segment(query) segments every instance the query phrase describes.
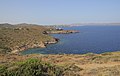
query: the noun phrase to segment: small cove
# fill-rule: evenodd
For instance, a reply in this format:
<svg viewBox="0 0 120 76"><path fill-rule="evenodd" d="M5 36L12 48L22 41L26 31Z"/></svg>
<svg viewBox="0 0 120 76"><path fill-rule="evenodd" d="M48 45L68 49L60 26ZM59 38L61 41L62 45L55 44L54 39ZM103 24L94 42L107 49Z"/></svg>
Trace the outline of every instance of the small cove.
<svg viewBox="0 0 120 76"><path fill-rule="evenodd" d="M60 39L60 41L56 44L52 44L47 46L47 48L41 48L29 49L20 53L25 54L34 54L38 53L43 54L65 54L63 53L68 54L80 54L91 53L95 53L99 54L101 53L108 52L119 51L120 49L120 26L74 26L72 27L65 27L62 29L71 30L76 30L80 31L80 33L68 34L55 34L51 35L53 36Z"/></svg>

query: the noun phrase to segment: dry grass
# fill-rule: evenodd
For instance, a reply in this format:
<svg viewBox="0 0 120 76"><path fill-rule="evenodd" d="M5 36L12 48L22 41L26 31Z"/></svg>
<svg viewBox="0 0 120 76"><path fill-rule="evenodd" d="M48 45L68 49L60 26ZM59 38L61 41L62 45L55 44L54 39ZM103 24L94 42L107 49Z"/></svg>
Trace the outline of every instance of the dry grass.
<svg viewBox="0 0 120 76"><path fill-rule="evenodd" d="M30 58L36 58L41 60L47 62L60 66L64 67L68 70L66 71L65 72L65 76L69 76L67 75L74 76L80 76L78 75L83 76L120 76L120 52L112 52L112 53L96 54L92 54L76 55L66 55L68 54L60 55L45 55L39 54L23 55L7 55L1 54L0 57L0 64L4 64L13 62L22 61L23 61Z"/></svg>

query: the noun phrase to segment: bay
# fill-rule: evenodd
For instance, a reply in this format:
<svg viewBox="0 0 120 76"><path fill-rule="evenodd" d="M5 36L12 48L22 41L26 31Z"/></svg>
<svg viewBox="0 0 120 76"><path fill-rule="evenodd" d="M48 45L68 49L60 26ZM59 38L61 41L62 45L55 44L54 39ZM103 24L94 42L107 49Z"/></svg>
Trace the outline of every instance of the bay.
<svg viewBox="0 0 120 76"><path fill-rule="evenodd" d="M47 46L47 48L41 48L29 49L20 53L25 54L33 54L37 53L38 55L38 53L43 54L80 54L91 53L95 53L99 54L101 53L108 52L119 51L120 49L120 26L115 26L111 25L113 26L77 26L67 27L63 27L63 29L70 30L76 30L80 31L80 33L68 34L55 34L51 35L53 36L60 39L60 41L56 44L52 44Z"/></svg>

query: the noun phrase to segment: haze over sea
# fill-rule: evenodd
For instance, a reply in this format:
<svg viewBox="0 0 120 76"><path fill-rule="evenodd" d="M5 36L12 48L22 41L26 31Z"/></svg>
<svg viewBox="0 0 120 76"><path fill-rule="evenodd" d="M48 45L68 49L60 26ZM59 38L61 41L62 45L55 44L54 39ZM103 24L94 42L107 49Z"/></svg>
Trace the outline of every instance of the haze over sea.
<svg viewBox="0 0 120 76"><path fill-rule="evenodd" d="M70 34L53 34L53 36L60 39L60 41L56 44L52 44L47 46L47 48L39 48L31 49L21 52L23 54L31 54L35 53L50 54L76 54L93 53L101 53L108 52L119 51L120 49L120 26L116 26L112 25L113 26L80 26L64 27L64 29L80 30L78 31L80 31L80 33Z"/></svg>

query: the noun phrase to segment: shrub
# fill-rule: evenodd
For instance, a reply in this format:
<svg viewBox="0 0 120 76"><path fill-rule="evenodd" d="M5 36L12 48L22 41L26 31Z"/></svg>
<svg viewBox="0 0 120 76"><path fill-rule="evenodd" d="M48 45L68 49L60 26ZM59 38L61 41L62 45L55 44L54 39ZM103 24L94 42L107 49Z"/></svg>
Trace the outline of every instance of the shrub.
<svg viewBox="0 0 120 76"><path fill-rule="evenodd" d="M20 62L12 63L8 65L4 65L0 66L0 75L3 76L63 76L63 69L60 68L60 67L53 65L52 65L48 63L46 63L36 59L29 59L23 62Z"/></svg>

